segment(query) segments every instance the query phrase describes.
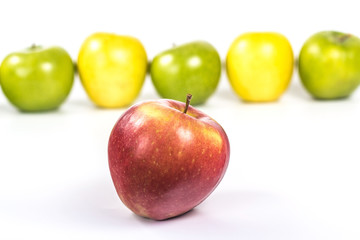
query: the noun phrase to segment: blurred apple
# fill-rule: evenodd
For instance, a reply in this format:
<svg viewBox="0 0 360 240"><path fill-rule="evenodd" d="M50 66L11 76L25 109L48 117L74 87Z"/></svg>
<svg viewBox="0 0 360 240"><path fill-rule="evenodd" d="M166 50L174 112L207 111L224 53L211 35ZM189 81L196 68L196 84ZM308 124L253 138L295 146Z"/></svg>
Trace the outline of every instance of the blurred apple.
<svg viewBox="0 0 360 240"><path fill-rule="evenodd" d="M360 39L353 35L332 31L324 31L315 34L308 39L304 44L300 52L299 59L299 72L300 78L304 86L313 97L320 99L334 99L348 97L357 88L360 83Z"/></svg>
<svg viewBox="0 0 360 240"><path fill-rule="evenodd" d="M239 97L246 101L253 102L265 102L277 100L287 88L291 80L294 64L294 60L292 48L288 40L282 34L271 32L253 32L243 34L234 40L229 49L227 54L226 63L227 75L233 89Z"/></svg>
<svg viewBox="0 0 360 240"><path fill-rule="evenodd" d="M144 48L140 41L134 37L117 35L108 33L95 33L87 38L82 45L78 57L78 61L77 65L80 78L85 90L90 98L97 106L107 108L118 108L130 105L137 97L142 87L146 75L147 67L147 56Z"/></svg>
<svg viewBox="0 0 360 240"><path fill-rule="evenodd" d="M221 181L228 165L230 150L229 142L226 133L216 121L189 105L189 97L186 104L173 100L148 101L132 106L122 115L115 125L111 133L108 146L109 167L116 190L123 203L137 215L157 220L162 220L180 215L190 210L205 200Z"/></svg>
<svg viewBox="0 0 360 240"><path fill-rule="evenodd" d="M215 91L219 82L221 70L221 61L218 53L212 45L204 41L197 41L174 47L159 54L154 58L151 64L151 75L152 81L157 91L161 97L181 101L186 94L190 93L194 96L192 102L193 105L203 104Z"/></svg>
<svg viewBox="0 0 360 240"><path fill-rule="evenodd" d="M10 102L21 111L31 112L52 110L58 108L65 100L69 94L72 88L74 77L74 69L72 60L69 54L63 49L59 47L45 47L32 45L33 46L24 50L9 54L3 61L0 67L0 84L5 95Z"/></svg>

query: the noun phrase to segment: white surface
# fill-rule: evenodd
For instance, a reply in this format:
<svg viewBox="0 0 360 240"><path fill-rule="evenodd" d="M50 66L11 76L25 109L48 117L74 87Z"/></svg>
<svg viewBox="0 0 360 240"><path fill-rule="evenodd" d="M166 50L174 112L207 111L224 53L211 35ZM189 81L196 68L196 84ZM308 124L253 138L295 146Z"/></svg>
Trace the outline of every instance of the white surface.
<svg viewBox="0 0 360 240"><path fill-rule="evenodd" d="M23 114L16 111L0 93L0 239L221 239L287 239L360 239L360 209L360 159L359 155L360 117L360 89L350 99L339 101L314 101L304 91L295 72L290 88L278 102L266 104L244 104L233 94L224 75L217 91L207 104L199 108L217 120L227 132L231 143L230 165L224 179L214 193L203 203L190 213L168 221L157 222L136 217L119 201L111 181L107 163L107 142L112 126L124 110L100 110L90 104L77 78L71 96L59 111L39 114ZM70 51L74 58L82 41L90 33L100 30L134 35L143 41L150 58L173 43L200 39L207 40L215 45L223 58L231 41L240 33L251 30L272 30L281 32L289 38L296 54L305 39L318 30L337 29L359 35L357 8L354 1L342 1L341 4L329 1L312 1L311 6L301 1L255 1L239 3L227 1L177 1L140 1L122 2L118 1L60 2L56 4L45 1L9 1L0 8L0 20L2 27L0 54L1 58L10 52L24 47L34 42L61 45ZM148 77L144 87L136 102L158 98Z"/></svg>

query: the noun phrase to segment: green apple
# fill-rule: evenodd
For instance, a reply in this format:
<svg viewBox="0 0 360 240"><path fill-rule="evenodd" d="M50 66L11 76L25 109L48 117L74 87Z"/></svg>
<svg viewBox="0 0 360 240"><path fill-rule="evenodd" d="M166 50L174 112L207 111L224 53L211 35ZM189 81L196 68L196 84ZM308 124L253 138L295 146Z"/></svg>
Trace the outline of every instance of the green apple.
<svg viewBox="0 0 360 240"><path fill-rule="evenodd" d="M1 87L5 95L10 102L21 111L31 112L52 110L57 108L64 102L71 90L74 78L74 68L72 60L68 53L63 49L59 47L49 47L33 46L27 49L9 54L3 61L0 67L0 81Z"/></svg>
<svg viewBox="0 0 360 240"><path fill-rule="evenodd" d="M205 103L208 98L214 93L219 82L221 71L221 61L217 50L209 43L202 41L196 41L172 48L157 55L152 61L150 71L152 81L157 91L161 97L175 100L182 101L185 95L189 93L193 95L192 104L197 105Z"/></svg>
<svg viewBox="0 0 360 240"><path fill-rule="evenodd" d="M315 34L308 39L303 46L300 52L299 59L299 72L300 78L304 86L313 97L320 99L335 99L347 97L357 88L360 83L360 39L353 35L332 31L324 31Z"/></svg>

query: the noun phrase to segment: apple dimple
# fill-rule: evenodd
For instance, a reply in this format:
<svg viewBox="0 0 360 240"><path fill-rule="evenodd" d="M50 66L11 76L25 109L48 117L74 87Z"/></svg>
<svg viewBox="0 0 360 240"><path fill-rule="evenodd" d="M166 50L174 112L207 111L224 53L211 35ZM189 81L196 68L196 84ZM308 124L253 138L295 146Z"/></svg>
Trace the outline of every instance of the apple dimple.
<svg viewBox="0 0 360 240"><path fill-rule="evenodd" d="M183 113L183 112L185 108L185 104L174 100L165 99L167 100L149 101L145 102L140 105L142 106L135 106L140 108L140 111L146 112L146 115L151 116L154 118L163 120L167 120L169 119L166 115L162 113L164 107L166 107L169 112L170 112L174 111ZM198 120L205 121L214 121L214 120L205 114L200 111L196 109L196 110L190 105L187 112L184 116L189 115L186 117L191 117ZM179 116L176 117L180 117L180 114Z"/></svg>

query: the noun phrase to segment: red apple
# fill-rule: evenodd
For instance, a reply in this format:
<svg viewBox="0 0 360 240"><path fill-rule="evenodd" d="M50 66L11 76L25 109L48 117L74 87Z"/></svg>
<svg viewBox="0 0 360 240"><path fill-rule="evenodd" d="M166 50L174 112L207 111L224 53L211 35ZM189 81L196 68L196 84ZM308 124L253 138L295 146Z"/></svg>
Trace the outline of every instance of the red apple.
<svg viewBox="0 0 360 240"><path fill-rule="evenodd" d="M206 199L219 183L223 177L229 162L230 150L229 142L226 134L222 127L214 120L205 114L188 105L191 95L186 104L173 100L166 100L148 101L132 106L122 115L115 125L111 133L108 146L109 165L111 174L117 193L124 204L137 215L157 220L162 220L180 215L192 209Z"/></svg>

